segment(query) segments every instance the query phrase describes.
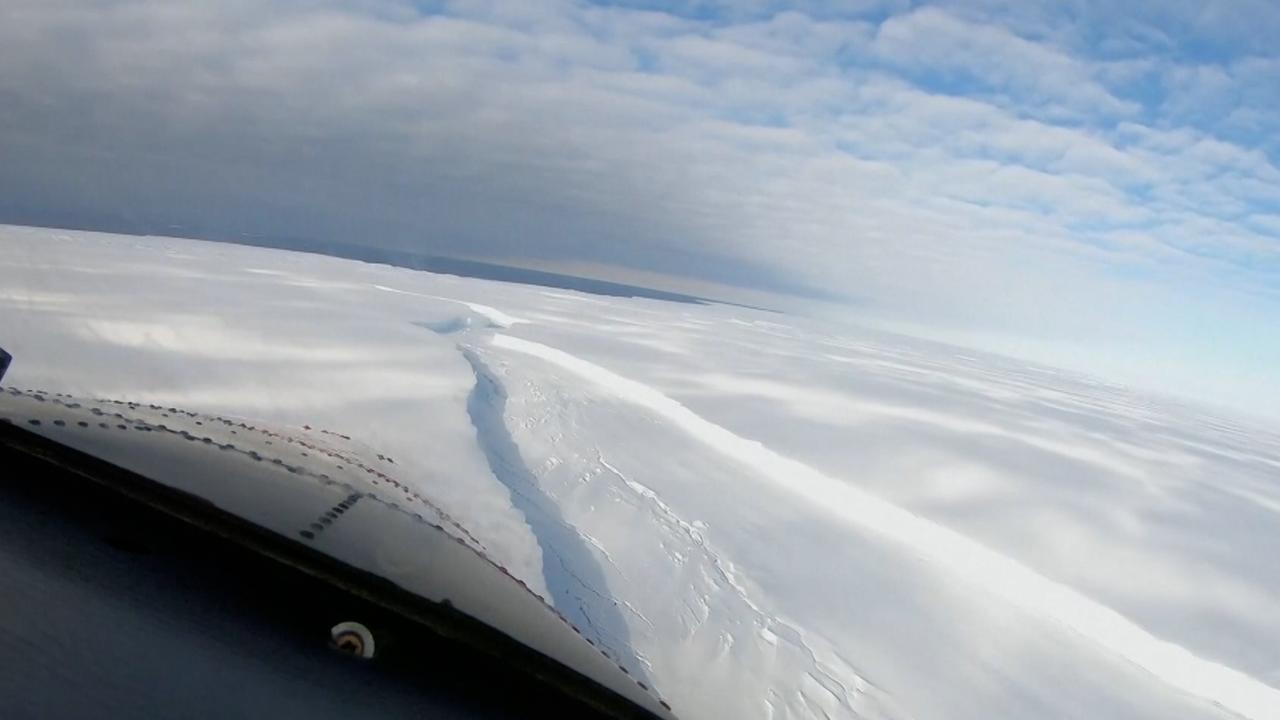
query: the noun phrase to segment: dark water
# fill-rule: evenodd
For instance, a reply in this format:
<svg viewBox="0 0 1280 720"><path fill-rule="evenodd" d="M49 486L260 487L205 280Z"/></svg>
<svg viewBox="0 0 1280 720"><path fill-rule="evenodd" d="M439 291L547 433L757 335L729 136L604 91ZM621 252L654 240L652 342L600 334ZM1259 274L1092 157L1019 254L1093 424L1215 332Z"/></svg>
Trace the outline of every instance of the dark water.
<svg viewBox="0 0 1280 720"><path fill-rule="evenodd" d="M640 286L481 261L418 254L410 252L341 243L322 243L267 239L236 240L242 244L314 253L429 272L581 292L606 297L638 298L699 305L721 304L773 312L767 308Z"/></svg>
<svg viewBox="0 0 1280 720"><path fill-rule="evenodd" d="M315 253L436 273L569 290L604 296L644 298L691 304L710 304L717 301L697 296L614 282L480 261L419 254L411 252L343 243L300 241L269 239L250 239L237 242L258 246Z"/></svg>

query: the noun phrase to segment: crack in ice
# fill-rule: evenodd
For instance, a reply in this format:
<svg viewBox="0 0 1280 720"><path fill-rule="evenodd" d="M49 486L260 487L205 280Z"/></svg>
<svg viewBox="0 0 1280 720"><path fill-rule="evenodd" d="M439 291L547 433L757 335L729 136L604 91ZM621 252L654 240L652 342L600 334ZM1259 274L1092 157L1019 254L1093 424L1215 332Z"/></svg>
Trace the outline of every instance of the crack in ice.
<svg viewBox="0 0 1280 720"><path fill-rule="evenodd" d="M928 560L1029 613L1052 620L1143 669L1174 688L1209 701L1250 720L1280 719L1280 691L1245 673L1198 656L1180 645L1158 638L1114 610L968 538L771 449L709 421L655 389L550 346L498 333L492 340L494 346L543 359L661 417L716 452L748 466L840 519L898 542Z"/></svg>

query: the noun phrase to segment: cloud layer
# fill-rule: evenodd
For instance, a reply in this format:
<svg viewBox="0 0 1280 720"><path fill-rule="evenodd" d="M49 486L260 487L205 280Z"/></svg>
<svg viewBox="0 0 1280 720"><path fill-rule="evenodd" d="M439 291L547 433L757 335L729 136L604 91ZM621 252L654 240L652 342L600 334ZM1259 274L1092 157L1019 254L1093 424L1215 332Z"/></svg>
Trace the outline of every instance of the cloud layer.
<svg viewBox="0 0 1280 720"><path fill-rule="evenodd" d="M1254 395L1280 345L1263 335L1280 310L1280 59L1269 40L1280 28L1280 13L1272 4L1078 3L1068 12L1051 3L841 3L841 12L819 3L400 2L395 0L184 3L18 0L0 8L0 220L217 236L268 235L354 242L439 253L606 264L807 295L857 299L859 311L1011 351L1132 378L1155 373L1156 384L1234 401Z"/></svg>

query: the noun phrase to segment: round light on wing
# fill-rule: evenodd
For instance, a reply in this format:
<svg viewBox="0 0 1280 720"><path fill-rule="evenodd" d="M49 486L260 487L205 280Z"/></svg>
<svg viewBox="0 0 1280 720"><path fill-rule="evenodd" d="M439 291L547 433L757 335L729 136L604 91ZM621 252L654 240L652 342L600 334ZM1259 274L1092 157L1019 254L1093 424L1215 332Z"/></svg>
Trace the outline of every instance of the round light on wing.
<svg viewBox="0 0 1280 720"><path fill-rule="evenodd" d="M375 656L375 644L373 636L370 630L360 622L348 621L335 625L331 630L331 640L334 648L340 651L366 660Z"/></svg>

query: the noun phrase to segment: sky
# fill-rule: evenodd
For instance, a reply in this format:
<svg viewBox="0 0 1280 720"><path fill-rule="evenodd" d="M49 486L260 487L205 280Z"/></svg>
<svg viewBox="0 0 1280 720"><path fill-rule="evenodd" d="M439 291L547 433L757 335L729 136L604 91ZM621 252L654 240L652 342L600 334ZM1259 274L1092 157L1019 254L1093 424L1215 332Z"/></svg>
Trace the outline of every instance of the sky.
<svg viewBox="0 0 1280 720"><path fill-rule="evenodd" d="M825 319L894 328L1077 370L1139 387L1280 420L1280 91L1280 4L1262 0L878 2L702 2L218 0L209 2L8 0L0 8L0 221L218 238L263 237L339 242L541 265L588 265L779 292Z"/></svg>

